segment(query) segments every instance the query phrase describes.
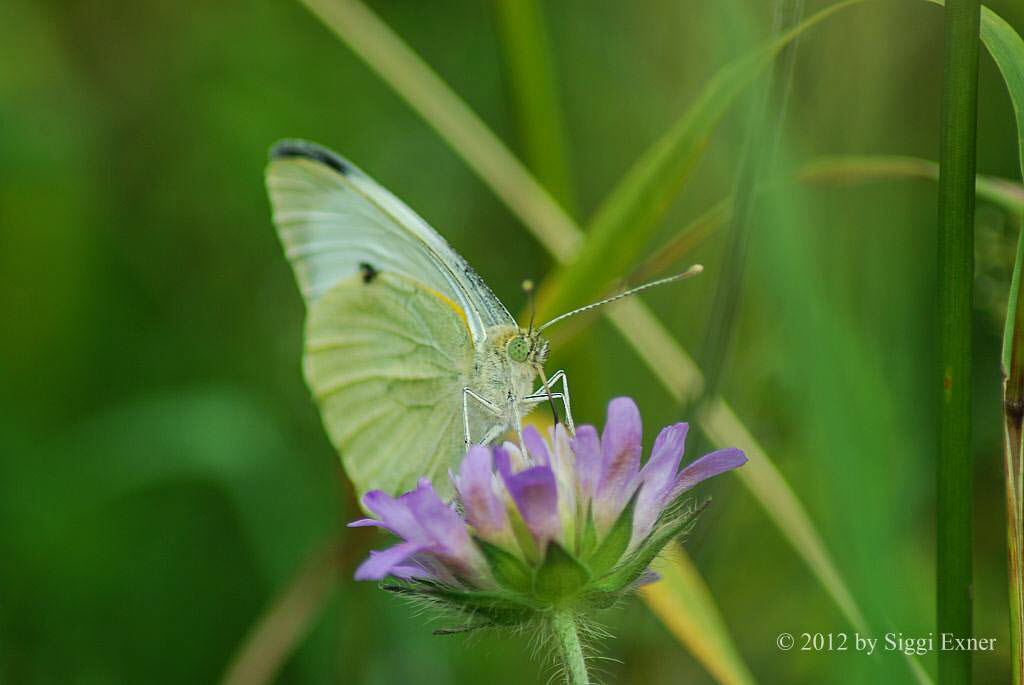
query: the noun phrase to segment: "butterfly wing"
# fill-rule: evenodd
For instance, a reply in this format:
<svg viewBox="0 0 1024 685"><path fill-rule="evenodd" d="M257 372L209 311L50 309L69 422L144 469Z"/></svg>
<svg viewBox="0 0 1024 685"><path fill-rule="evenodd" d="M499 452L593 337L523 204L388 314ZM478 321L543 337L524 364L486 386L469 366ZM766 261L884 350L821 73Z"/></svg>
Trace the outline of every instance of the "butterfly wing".
<svg viewBox="0 0 1024 685"><path fill-rule="evenodd" d="M450 489L445 470L456 463L463 451L463 387L479 385L479 374L473 369L475 350L486 347L488 328L515 320L476 274L421 217L343 158L317 145L301 141L284 141L274 146L267 172L267 184L278 232L307 305L305 376L317 400L326 429L358 491L381 489L394 493L412 488L419 476L429 476L440 491ZM477 411L470 426L477 436L496 421Z"/></svg>
<svg viewBox="0 0 1024 685"><path fill-rule="evenodd" d="M449 298L463 310L474 339L478 344L485 339L487 327L515 322L511 315L467 263L416 213L348 161L326 149L312 143L294 140L280 142L273 147L267 173L267 187L273 206L275 223L307 305L316 301L335 284L359 271L361 263L377 271L401 274Z"/></svg>
<svg viewBox="0 0 1024 685"><path fill-rule="evenodd" d="M304 373L318 403L327 432L340 453L347 472L359 493L376 488L393 494L413 489L419 477L429 477L441 493L450 490L446 471L456 465L464 450L461 394L473 365L473 347L470 330L461 310L448 298L400 275L383 272L367 283L355 275L336 284L310 306L306 326Z"/></svg>

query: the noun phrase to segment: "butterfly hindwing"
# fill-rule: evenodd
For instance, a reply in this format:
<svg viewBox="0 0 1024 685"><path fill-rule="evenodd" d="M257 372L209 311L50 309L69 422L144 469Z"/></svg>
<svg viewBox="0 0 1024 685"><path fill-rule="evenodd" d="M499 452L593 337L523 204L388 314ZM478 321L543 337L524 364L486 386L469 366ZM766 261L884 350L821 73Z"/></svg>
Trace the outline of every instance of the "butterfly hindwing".
<svg viewBox="0 0 1024 685"><path fill-rule="evenodd" d="M332 287L311 306L307 317L304 368L306 379L318 403L327 433L340 453L347 472L360 493L374 488L396 493L412 489L419 477L428 477L442 490L447 489L447 468L455 466L463 451L462 392L472 371L474 358L470 331L458 306L432 289L401 276L380 271L370 282L356 275Z"/></svg>

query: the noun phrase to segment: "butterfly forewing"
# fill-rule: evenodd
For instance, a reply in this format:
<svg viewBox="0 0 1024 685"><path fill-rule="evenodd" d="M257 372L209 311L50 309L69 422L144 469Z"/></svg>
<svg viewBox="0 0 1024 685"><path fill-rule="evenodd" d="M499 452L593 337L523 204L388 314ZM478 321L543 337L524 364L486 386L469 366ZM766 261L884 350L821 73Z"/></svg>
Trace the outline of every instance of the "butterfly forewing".
<svg viewBox="0 0 1024 685"><path fill-rule="evenodd" d="M267 183L274 210L274 221L306 301L315 301L334 284L360 271L362 264L375 271L396 273L409 277L447 297L463 309L475 340L482 340L490 326L515 322L508 311L464 260L416 213L349 162L322 147L303 141L284 141L274 146L267 174Z"/></svg>

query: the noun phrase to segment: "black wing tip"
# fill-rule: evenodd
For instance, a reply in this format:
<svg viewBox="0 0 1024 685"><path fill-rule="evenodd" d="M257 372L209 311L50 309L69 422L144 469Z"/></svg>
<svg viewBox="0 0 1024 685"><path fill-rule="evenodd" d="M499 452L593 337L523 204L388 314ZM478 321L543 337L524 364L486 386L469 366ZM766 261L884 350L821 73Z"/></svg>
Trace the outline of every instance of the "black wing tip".
<svg viewBox="0 0 1024 685"><path fill-rule="evenodd" d="M344 175L353 174L354 168L349 162L330 150L315 143L299 139L290 139L277 142L271 148L269 155L271 160L303 158L319 162Z"/></svg>

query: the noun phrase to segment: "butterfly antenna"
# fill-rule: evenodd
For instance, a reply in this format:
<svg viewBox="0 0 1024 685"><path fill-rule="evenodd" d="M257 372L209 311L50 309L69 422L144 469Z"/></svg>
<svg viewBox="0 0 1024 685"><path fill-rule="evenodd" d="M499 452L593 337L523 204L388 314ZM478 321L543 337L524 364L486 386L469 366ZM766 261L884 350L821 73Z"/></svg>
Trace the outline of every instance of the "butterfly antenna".
<svg viewBox="0 0 1024 685"><path fill-rule="evenodd" d="M535 306L534 289L534 282L530 279L525 279L522 284L522 289L528 298L530 314L528 329L529 336L532 337L536 310Z"/></svg>
<svg viewBox="0 0 1024 685"><path fill-rule="evenodd" d="M703 265L696 264L681 273L644 284L599 301L587 305L565 313L549 321L538 328L537 333L541 332L553 325L565 319L610 303L654 287L686 279L700 274L703 270Z"/></svg>

